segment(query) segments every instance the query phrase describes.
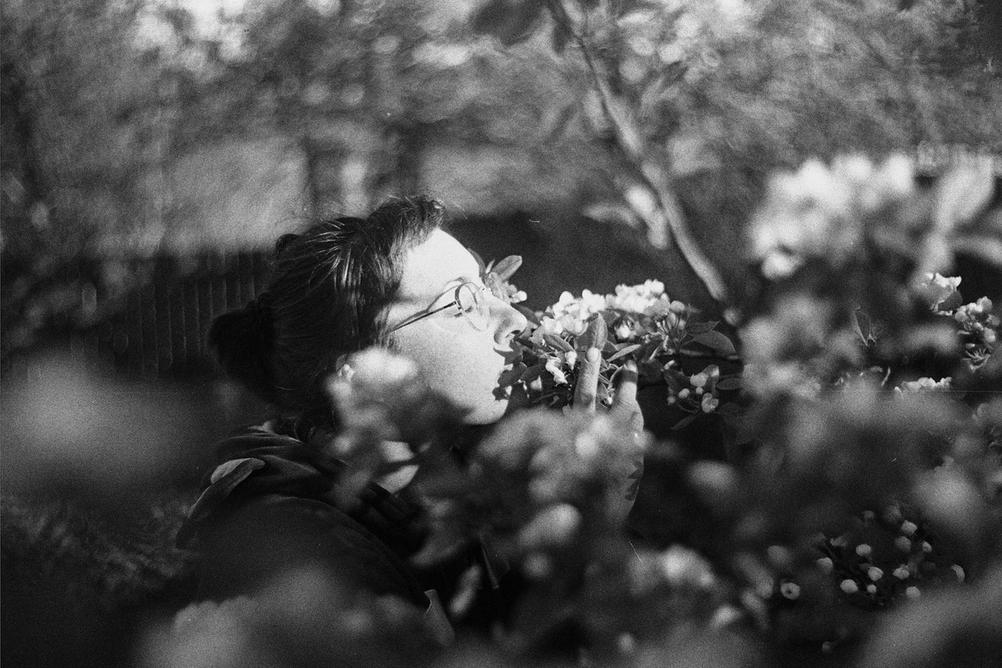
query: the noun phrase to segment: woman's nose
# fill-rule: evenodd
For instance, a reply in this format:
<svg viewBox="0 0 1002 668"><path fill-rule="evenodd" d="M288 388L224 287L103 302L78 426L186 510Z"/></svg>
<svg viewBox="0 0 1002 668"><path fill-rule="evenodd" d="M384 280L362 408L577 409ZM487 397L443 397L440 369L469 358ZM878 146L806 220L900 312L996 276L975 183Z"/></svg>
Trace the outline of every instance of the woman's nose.
<svg viewBox="0 0 1002 668"><path fill-rule="evenodd" d="M498 344L505 344L512 335L517 334L526 328L528 324L527 318L518 310L508 303L499 300L495 300L495 316L497 324L495 331L495 339Z"/></svg>

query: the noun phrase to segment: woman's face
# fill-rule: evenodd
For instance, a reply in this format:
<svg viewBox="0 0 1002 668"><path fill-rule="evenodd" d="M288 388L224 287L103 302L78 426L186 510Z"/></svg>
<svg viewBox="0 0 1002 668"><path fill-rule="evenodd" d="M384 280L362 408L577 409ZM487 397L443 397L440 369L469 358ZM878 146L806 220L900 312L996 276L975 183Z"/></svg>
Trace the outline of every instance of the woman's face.
<svg viewBox="0 0 1002 668"><path fill-rule="evenodd" d="M525 317L503 300L484 294L490 313L487 327L481 331L474 328L466 318L449 308L407 325L392 333L391 340L395 350L414 360L428 385L467 411L466 423L485 424L498 420L508 407L508 398L499 389L499 375L511 367L512 358L511 339L527 325ZM404 255L402 278L397 296L387 313L387 323L391 327L414 315L450 303L457 285L470 281L482 286L478 262L456 239L444 231L435 230L426 241L408 250Z"/></svg>

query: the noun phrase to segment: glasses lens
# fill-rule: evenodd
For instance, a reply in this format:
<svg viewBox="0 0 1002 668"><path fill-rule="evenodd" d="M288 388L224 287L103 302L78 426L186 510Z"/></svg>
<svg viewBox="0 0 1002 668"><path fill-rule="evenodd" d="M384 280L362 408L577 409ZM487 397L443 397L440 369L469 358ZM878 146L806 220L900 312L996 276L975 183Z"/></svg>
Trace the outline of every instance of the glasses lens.
<svg viewBox="0 0 1002 668"><path fill-rule="evenodd" d="M469 283L465 283L457 288L457 302L461 311L466 317L474 328L480 330L486 329L489 321L488 305L484 299L479 288L473 284Z"/></svg>

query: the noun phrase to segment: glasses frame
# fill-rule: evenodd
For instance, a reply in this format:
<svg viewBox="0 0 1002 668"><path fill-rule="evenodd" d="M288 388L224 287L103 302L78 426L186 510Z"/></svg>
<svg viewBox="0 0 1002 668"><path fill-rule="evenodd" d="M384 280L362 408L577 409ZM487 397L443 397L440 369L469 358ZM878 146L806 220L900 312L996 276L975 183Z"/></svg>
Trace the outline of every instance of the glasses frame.
<svg viewBox="0 0 1002 668"><path fill-rule="evenodd" d="M409 316L389 329L388 333L394 332L402 328L450 308L455 307L469 324L478 331L486 331L489 320L489 306L484 299L491 294L486 286L481 285L473 281L466 281L453 289L453 297L452 301L444 305L428 310L423 310ZM467 287L471 288L475 302L479 305L487 321L483 326L478 326L467 311L463 310L460 300L460 292Z"/></svg>

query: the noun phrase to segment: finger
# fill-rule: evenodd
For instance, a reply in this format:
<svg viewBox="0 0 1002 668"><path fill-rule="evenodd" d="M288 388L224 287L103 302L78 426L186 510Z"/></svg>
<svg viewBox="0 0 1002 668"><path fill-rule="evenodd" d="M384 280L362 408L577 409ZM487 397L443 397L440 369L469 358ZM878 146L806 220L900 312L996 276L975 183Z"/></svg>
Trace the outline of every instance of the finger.
<svg viewBox="0 0 1002 668"><path fill-rule="evenodd" d="M638 371L636 363L632 360L627 360L616 374L613 380L613 385L615 389L612 406L637 406Z"/></svg>
<svg viewBox="0 0 1002 668"><path fill-rule="evenodd" d="M574 400L574 406L576 410L591 412L595 411L598 384L600 372L600 351L596 348L589 348L585 356L580 362Z"/></svg>
<svg viewBox="0 0 1002 668"><path fill-rule="evenodd" d="M636 364L633 360L627 360L617 373L613 380L615 391L611 410L613 414L628 422L633 430L638 432L643 430L643 418L637 398L638 380L638 372Z"/></svg>

